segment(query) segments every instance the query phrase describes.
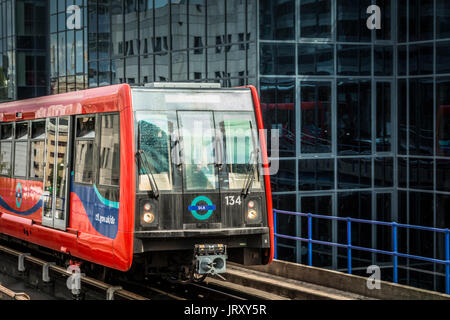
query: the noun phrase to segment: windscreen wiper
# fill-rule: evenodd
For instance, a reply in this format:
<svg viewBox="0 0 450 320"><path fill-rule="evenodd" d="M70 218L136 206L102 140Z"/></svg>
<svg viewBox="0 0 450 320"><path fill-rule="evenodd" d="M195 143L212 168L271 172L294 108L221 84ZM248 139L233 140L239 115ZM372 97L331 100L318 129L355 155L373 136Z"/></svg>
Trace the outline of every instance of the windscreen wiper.
<svg viewBox="0 0 450 320"><path fill-rule="evenodd" d="M160 194L154 177L148 161L147 157L145 153L142 149L140 149L137 154L137 155L140 160L141 165L142 167L145 171L149 181L152 190L152 194L154 198L158 199Z"/></svg>
<svg viewBox="0 0 450 320"><path fill-rule="evenodd" d="M222 139L216 139L215 142L215 166L220 170L222 169L223 165L223 146Z"/></svg>
<svg viewBox="0 0 450 320"><path fill-rule="evenodd" d="M260 150L252 151L248 164L246 165L251 167L250 168L245 179L244 186L241 192L241 195L245 198L250 193L250 189L255 179L255 173L259 151ZM256 157L255 158L255 164L251 164L252 160L252 156Z"/></svg>
<svg viewBox="0 0 450 320"><path fill-rule="evenodd" d="M259 150L260 149L256 148L257 149L251 152L249 161L247 165L247 166L251 166L247 174L241 194L244 198L247 197L250 192L250 188L252 187L253 182L255 178L255 171L258 171L258 178L259 176L259 172L256 167L258 163L259 154ZM256 138L253 130L253 126L251 121L249 121L249 124L253 142L256 146ZM252 164L252 156L254 156L255 162L252 166L251 162Z"/></svg>
<svg viewBox="0 0 450 320"><path fill-rule="evenodd" d="M177 170L181 170L183 162L182 161L182 150L181 143L179 138L177 138L171 147L172 153L172 157L174 165L179 169Z"/></svg>

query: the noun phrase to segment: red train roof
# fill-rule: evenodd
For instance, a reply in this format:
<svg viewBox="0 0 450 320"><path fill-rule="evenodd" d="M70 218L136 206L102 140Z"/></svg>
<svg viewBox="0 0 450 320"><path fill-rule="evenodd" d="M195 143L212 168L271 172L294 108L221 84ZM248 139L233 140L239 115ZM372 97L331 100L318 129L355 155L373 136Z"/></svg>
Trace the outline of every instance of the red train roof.
<svg viewBox="0 0 450 320"><path fill-rule="evenodd" d="M131 92L129 84L120 84L109 86L96 88L73 92L23 100L5 103L0 104L0 122L7 121L24 120L76 114L83 114L120 111L131 106ZM16 118L16 113L22 113L22 117Z"/></svg>

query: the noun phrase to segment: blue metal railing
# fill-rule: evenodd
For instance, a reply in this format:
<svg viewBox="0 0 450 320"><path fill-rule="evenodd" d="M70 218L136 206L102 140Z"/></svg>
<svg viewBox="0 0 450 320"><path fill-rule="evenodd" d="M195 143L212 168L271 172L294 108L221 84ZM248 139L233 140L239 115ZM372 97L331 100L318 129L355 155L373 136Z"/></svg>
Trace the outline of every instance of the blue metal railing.
<svg viewBox="0 0 450 320"><path fill-rule="evenodd" d="M446 293L450 295L450 230L404 224L359 219L320 215L308 213L302 213L278 210L274 209L275 251L275 259L277 259L277 239L279 238L304 242L308 242L308 264L312 267L312 244L326 245L341 248L347 248L347 255L348 273L352 275L352 250L363 251L388 255L393 257L393 277L394 283L398 283L398 257L407 258L430 262L445 265L445 270ZM445 234L445 260L407 254L398 252L398 228L402 228L416 230L430 231ZM352 223L359 223L363 224L387 226L392 228L393 250L389 251L368 248L352 245L351 231ZM347 222L347 244L343 244L312 239L312 218L328 220L333 220ZM304 238L284 235L277 233L277 214L281 214L295 216L308 217L308 239Z"/></svg>

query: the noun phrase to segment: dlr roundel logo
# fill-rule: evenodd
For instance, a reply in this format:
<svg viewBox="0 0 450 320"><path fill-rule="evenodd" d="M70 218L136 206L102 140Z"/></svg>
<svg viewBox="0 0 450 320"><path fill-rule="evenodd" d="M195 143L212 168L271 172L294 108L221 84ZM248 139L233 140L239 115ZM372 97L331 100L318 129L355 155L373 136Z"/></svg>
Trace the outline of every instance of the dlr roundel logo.
<svg viewBox="0 0 450 320"><path fill-rule="evenodd" d="M21 208L20 207L22 203L23 193L23 189L20 183L20 181L17 185L15 195L16 202L17 208Z"/></svg>
<svg viewBox="0 0 450 320"><path fill-rule="evenodd" d="M197 220L201 220L201 221L209 219L212 215L213 213L216 209L216 207L208 197L204 196L200 196L196 198L192 201L192 202L188 209ZM205 213L206 214L201 214L201 212Z"/></svg>

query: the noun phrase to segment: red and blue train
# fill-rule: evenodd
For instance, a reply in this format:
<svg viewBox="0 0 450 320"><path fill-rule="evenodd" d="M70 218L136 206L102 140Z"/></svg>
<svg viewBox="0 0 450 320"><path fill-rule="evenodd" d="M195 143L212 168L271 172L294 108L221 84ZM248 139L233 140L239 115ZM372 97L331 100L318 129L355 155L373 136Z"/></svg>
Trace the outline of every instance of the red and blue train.
<svg viewBox="0 0 450 320"><path fill-rule="evenodd" d="M123 84L0 104L0 237L12 242L16 240L69 257L89 262L102 267L127 272L176 274L185 277L225 272L226 260L250 265L271 263L274 252L273 218L267 153L259 98L254 87L224 89L213 85L177 84L154 84L148 87L132 87Z"/></svg>

